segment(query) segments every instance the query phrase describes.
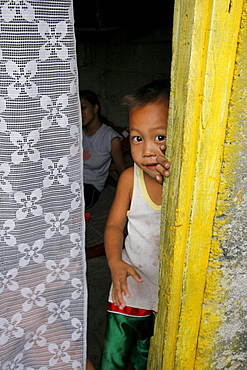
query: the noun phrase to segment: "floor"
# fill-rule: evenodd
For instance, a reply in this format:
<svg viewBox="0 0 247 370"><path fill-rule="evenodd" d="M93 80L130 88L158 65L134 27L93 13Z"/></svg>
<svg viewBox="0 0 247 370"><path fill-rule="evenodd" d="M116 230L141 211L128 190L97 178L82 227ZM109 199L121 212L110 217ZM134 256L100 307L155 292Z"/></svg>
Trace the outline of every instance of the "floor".
<svg viewBox="0 0 247 370"><path fill-rule="evenodd" d="M100 257L92 258L87 260L87 268L88 290L88 356L91 361L97 370L99 363L103 344L106 319L107 306L108 294L111 280L110 275L105 255Z"/></svg>
<svg viewBox="0 0 247 370"><path fill-rule="evenodd" d="M87 223L86 228L86 244L87 266L88 298L88 356L97 370L98 367L103 344L106 319L108 296L111 280L110 273L104 253L104 249L103 238L104 228L110 208L115 192L115 183L108 183L97 203L91 208L86 211L90 213L90 219Z"/></svg>

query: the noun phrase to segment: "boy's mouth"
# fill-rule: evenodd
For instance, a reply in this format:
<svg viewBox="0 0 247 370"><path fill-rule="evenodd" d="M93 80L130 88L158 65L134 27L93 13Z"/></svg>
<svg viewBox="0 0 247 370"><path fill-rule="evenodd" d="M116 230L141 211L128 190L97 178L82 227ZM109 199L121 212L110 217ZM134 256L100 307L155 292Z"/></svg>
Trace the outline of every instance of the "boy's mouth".
<svg viewBox="0 0 247 370"><path fill-rule="evenodd" d="M152 163L150 164L146 164L145 167L151 170L155 170L157 165L157 163Z"/></svg>

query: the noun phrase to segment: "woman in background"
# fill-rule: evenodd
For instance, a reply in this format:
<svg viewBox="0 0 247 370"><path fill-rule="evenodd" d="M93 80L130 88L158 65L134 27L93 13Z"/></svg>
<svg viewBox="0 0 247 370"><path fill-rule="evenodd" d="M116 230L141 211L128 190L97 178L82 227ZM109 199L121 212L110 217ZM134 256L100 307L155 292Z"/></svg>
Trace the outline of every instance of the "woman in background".
<svg viewBox="0 0 247 370"><path fill-rule="evenodd" d="M121 174L125 168L120 140L121 136L111 127L103 122L107 122L106 118L101 115L101 108L99 100L96 94L90 90L84 90L80 92L80 97L82 113L83 139L83 179L84 187L85 209L92 207L97 201L105 185L112 159L116 166L117 171Z"/></svg>

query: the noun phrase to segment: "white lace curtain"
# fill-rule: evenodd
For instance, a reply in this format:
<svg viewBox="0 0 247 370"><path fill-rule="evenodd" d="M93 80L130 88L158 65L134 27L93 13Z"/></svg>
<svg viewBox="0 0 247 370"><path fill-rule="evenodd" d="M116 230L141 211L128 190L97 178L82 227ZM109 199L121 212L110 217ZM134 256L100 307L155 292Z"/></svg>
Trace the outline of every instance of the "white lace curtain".
<svg viewBox="0 0 247 370"><path fill-rule="evenodd" d="M0 369L7 370L85 369L86 351L86 317L87 295L85 273L84 234L84 206L82 198L82 181L80 108L79 103L72 0L0 0L0 264Z"/></svg>

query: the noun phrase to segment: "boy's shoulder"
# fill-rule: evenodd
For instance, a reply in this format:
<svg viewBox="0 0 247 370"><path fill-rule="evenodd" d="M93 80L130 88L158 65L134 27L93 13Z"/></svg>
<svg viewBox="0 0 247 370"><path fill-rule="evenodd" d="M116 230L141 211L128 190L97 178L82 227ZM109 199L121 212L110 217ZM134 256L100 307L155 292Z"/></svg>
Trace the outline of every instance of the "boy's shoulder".
<svg viewBox="0 0 247 370"><path fill-rule="evenodd" d="M134 167L129 167L123 171L119 178L116 191L114 202L113 204L117 204L119 205L117 206L124 210L126 205L126 212L129 208L132 197L134 180ZM127 213L124 213L125 217Z"/></svg>
<svg viewBox="0 0 247 370"><path fill-rule="evenodd" d="M119 180L118 181L118 187L125 188L126 190L129 189L133 189L134 177L134 167L128 167L128 168L124 170L120 176Z"/></svg>
<svg viewBox="0 0 247 370"><path fill-rule="evenodd" d="M127 180L129 179L130 182L133 178L134 180L134 167L132 166L130 167L129 167L123 171L120 177L122 177Z"/></svg>

